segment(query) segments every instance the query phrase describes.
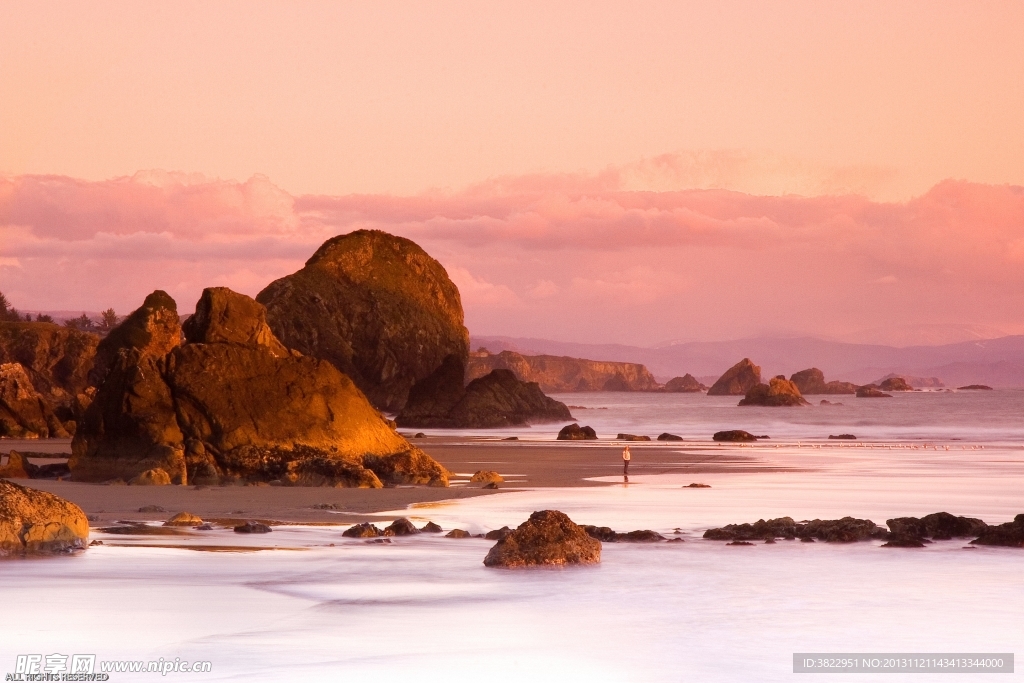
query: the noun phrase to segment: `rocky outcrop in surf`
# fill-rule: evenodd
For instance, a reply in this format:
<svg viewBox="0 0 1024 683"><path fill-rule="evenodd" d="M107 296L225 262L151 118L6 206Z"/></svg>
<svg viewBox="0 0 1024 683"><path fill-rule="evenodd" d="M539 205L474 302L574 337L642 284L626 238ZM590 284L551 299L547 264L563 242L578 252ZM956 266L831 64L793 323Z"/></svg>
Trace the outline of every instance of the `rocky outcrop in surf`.
<svg viewBox="0 0 1024 683"><path fill-rule="evenodd" d="M856 394L857 385L849 382L837 381L825 382L824 373L815 367L792 374L789 380L796 385L802 395L835 394Z"/></svg>
<svg viewBox="0 0 1024 683"><path fill-rule="evenodd" d="M398 411L404 407L412 387L435 371L450 354L465 363L470 346L459 291L442 266L412 241L375 230L360 230L327 240L298 272L270 283L255 299L266 307L269 326L285 346L317 359L326 360L354 381L357 387L380 409Z"/></svg>
<svg viewBox="0 0 1024 683"><path fill-rule="evenodd" d="M328 362L289 351L268 329L259 303L225 288L206 289L185 329L185 340L164 353L164 345L120 348L72 444L71 472L75 479L87 481L133 480L146 472L166 474L172 483L215 483L219 481L279 481L284 484L370 487L379 488L385 483L447 485L448 473L443 467L404 440L370 404L352 381ZM144 306L125 321L145 329L163 329L166 341L176 338L170 301L158 307Z"/></svg>
<svg viewBox="0 0 1024 683"><path fill-rule="evenodd" d="M528 520L495 544L484 559L484 565L488 567L520 568L529 566L594 564L600 562L601 543L587 534L583 527L576 525L563 513L552 509L533 513Z"/></svg>
<svg viewBox="0 0 1024 683"><path fill-rule="evenodd" d="M0 479L0 557L33 554L51 554L68 552L86 547L89 534L89 525L85 513L76 505L53 494L28 488Z"/></svg>
<svg viewBox="0 0 1024 683"><path fill-rule="evenodd" d="M761 383L761 368L753 363L749 358L745 358L724 373L712 386L708 391L708 396L723 395L744 395L754 387Z"/></svg>
<svg viewBox="0 0 1024 683"><path fill-rule="evenodd" d="M556 440L595 440L598 438L595 430L589 426L581 427L578 423L573 423L562 428L557 435Z"/></svg>
<svg viewBox="0 0 1024 683"><path fill-rule="evenodd" d="M837 520L825 520L817 519L805 522L796 522L790 516L766 520L759 520L755 523L733 524L707 530L702 537L707 539L722 541L743 541L787 539L815 540L844 543L885 538L888 532L870 520L847 517Z"/></svg>
<svg viewBox="0 0 1024 683"><path fill-rule="evenodd" d="M695 393L709 390L692 375L688 373L681 377L675 377L669 380L664 386L663 390L667 393Z"/></svg>
<svg viewBox="0 0 1024 683"><path fill-rule="evenodd" d="M741 400L738 405L743 406L763 406L772 407L805 406L810 404L802 396L796 385L780 375L771 379L769 384L760 383L751 388Z"/></svg>

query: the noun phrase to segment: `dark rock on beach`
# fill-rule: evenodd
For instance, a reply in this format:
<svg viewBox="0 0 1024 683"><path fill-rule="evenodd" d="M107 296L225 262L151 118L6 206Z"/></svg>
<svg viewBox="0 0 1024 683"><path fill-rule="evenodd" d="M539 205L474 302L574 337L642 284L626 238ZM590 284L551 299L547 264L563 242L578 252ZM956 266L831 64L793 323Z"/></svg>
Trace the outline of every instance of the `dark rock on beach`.
<svg viewBox="0 0 1024 683"><path fill-rule="evenodd" d="M712 386L708 391L708 396L721 395L744 395L761 382L761 367L755 366L749 358L745 358L724 373Z"/></svg>
<svg viewBox="0 0 1024 683"><path fill-rule="evenodd" d="M445 535L446 538L454 538L458 539L467 538L471 538L472 536L469 532L459 529L454 529Z"/></svg>
<svg viewBox="0 0 1024 683"><path fill-rule="evenodd" d="M810 404L802 396L795 384L782 376L778 376L771 379L769 384L760 383L751 388L739 402L739 406L757 406L774 407L805 406Z"/></svg>
<svg viewBox="0 0 1024 683"><path fill-rule="evenodd" d="M485 566L494 567L514 568L543 565L570 565L599 563L601 553L601 543L587 534L583 528L573 523L565 514L558 511L548 510L533 513L528 520L507 536L495 544L484 559Z"/></svg>
<svg viewBox="0 0 1024 683"><path fill-rule="evenodd" d="M684 441L683 437L673 434L665 432L659 435L657 438L658 441Z"/></svg>
<svg viewBox="0 0 1024 683"><path fill-rule="evenodd" d="M970 391L978 390L987 391L991 391L994 389L990 386L979 384L965 385L967 386L958 387L958 390L963 391L967 390Z"/></svg>
<svg viewBox="0 0 1024 683"><path fill-rule="evenodd" d="M557 435L557 440L595 440L598 438L594 429L589 426L580 427L577 423L573 423L562 428Z"/></svg>
<svg viewBox="0 0 1024 683"><path fill-rule="evenodd" d="M638 435L623 433L618 433L616 439L622 441L644 441L648 442L651 441L651 437L644 435Z"/></svg>
<svg viewBox="0 0 1024 683"><path fill-rule="evenodd" d="M650 530L639 530L623 533L616 532L608 527L599 527L591 525L583 525L582 527L589 536L602 542L627 542L640 543L657 542L666 540L662 535Z"/></svg>
<svg viewBox="0 0 1024 683"><path fill-rule="evenodd" d="M443 531L443 528L429 520L424 526L420 528L420 532L425 533L439 533Z"/></svg>
<svg viewBox="0 0 1024 683"><path fill-rule="evenodd" d="M829 435L828 439L833 440L856 440L857 437L855 435L846 433L848 434Z"/></svg>
<svg viewBox="0 0 1024 683"><path fill-rule="evenodd" d="M473 474L470 479L470 483L482 483L486 484L491 483L500 483L504 482L504 478L497 472L480 470Z"/></svg>
<svg viewBox="0 0 1024 683"><path fill-rule="evenodd" d="M353 538L374 538L382 535L381 530L371 523L361 523L353 526L343 532L341 536Z"/></svg>
<svg viewBox="0 0 1024 683"><path fill-rule="evenodd" d="M507 525L499 529L491 530L482 536L487 540L499 540L503 539L513 532Z"/></svg>
<svg viewBox="0 0 1024 683"><path fill-rule="evenodd" d="M938 512L920 518L912 517L905 517L890 519L885 522L893 535L903 535L942 540L954 538L975 537L985 532L989 526L980 519L958 516L945 512Z"/></svg>
<svg viewBox="0 0 1024 683"><path fill-rule="evenodd" d="M1012 522L989 526L970 544L981 545L1016 547L1024 547L1024 514L1017 514Z"/></svg>
<svg viewBox="0 0 1024 683"><path fill-rule="evenodd" d="M395 520L383 530L383 536L401 536L414 535L421 532L409 519L403 517Z"/></svg>
<svg viewBox="0 0 1024 683"><path fill-rule="evenodd" d="M0 479L0 557L33 554L44 554L61 553L84 548L88 545L89 523L85 513L76 505L53 494L28 488Z"/></svg>
<svg viewBox="0 0 1024 683"><path fill-rule="evenodd" d="M767 520L759 520L752 524L731 524L720 528L708 529L703 537L712 540L720 540L745 541L775 538L810 540L845 543L873 539L884 538L887 534L886 530L879 527L872 521L847 517L837 520L823 520L817 519L805 522L796 522L789 517Z"/></svg>
<svg viewBox="0 0 1024 683"><path fill-rule="evenodd" d="M234 532L239 533L259 534L266 533L270 533L272 530L271 526L258 522L249 521L241 525L234 526Z"/></svg>
<svg viewBox="0 0 1024 683"><path fill-rule="evenodd" d="M684 488L693 488L697 489L706 488L711 488L711 486L707 484L699 483L692 483L683 487Z"/></svg>
<svg viewBox="0 0 1024 683"><path fill-rule="evenodd" d="M459 291L441 264L410 240L374 230L361 230L327 240L298 272L270 283L255 299L266 307L269 326L287 347L329 362L352 379L378 409L397 411L404 408L411 387L434 372L448 355L453 355L464 365L469 354L469 341Z"/></svg>
<svg viewBox="0 0 1024 683"><path fill-rule="evenodd" d="M754 442L759 438L743 430L727 430L716 432L713 436L713 441L722 442Z"/></svg>

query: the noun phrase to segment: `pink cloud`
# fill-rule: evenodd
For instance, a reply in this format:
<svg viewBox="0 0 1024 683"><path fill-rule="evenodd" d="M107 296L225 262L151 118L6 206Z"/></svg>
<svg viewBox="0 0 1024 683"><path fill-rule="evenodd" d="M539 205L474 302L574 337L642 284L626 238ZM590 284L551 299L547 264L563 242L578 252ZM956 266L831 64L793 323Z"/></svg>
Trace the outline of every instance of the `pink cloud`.
<svg viewBox="0 0 1024 683"><path fill-rule="evenodd" d="M493 179L458 192L414 195L291 196L260 176L241 183L153 171L97 183L56 176L0 177L0 288L22 309L132 308L154 287L168 289L188 311L205 285L224 284L253 295L270 281L297 269L325 238L360 228L377 228L414 239L440 260L462 290L471 332L641 343L670 338L720 338L780 329L829 334L889 324L967 322L1019 330L1018 312L1024 309L1024 188L947 181L904 203L873 202L861 196L760 196L724 190L629 191L633 167L587 176L529 176Z"/></svg>

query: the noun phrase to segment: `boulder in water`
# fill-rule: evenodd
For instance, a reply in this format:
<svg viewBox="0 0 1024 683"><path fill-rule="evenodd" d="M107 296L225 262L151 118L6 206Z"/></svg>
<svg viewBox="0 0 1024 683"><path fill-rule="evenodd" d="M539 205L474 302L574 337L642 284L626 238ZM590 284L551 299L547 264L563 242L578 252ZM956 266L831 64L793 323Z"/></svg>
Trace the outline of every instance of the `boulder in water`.
<svg viewBox="0 0 1024 683"><path fill-rule="evenodd" d="M683 437L673 434L667 432L662 434L657 437L657 441L684 441Z"/></svg>
<svg viewBox="0 0 1024 683"><path fill-rule="evenodd" d="M810 404L802 396L795 384L782 376L778 376L771 379L769 384L760 383L750 389L739 403L740 406L755 406L778 407L805 406Z"/></svg>
<svg viewBox="0 0 1024 683"><path fill-rule="evenodd" d="M565 514L558 511L548 510L533 513L528 520L507 536L497 542L484 559L485 566L493 567L516 568L543 565L570 565L599 563L601 553L601 543L589 536L583 528L573 523Z"/></svg>
<svg viewBox="0 0 1024 683"><path fill-rule="evenodd" d="M757 366L748 358L744 358L721 376L708 391L708 396L721 395L744 395L754 387L761 383L761 368Z"/></svg>
<svg viewBox="0 0 1024 683"><path fill-rule="evenodd" d="M1015 547L1024 548L1024 514L1017 514L1012 522L996 525L990 525L975 539L970 542L971 544L996 546Z"/></svg>
<svg viewBox="0 0 1024 683"><path fill-rule="evenodd" d="M681 377L675 377L669 380L664 386L663 391L670 393L695 393L705 391L709 389L688 373Z"/></svg>
<svg viewBox="0 0 1024 683"><path fill-rule="evenodd" d="M838 381L825 382L823 371L816 368L811 368L793 374L790 379L797 387L802 395L827 394L855 394L857 387L854 383Z"/></svg>
<svg viewBox="0 0 1024 683"><path fill-rule="evenodd" d="M573 423L562 428L558 434L556 440L595 440L598 438L594 429L589 426L580 427L577 423Z"/></svg>
<svg viewBox="0 0 1024 683"><path fill-rule="evenodd" d="M856 394L857 398L879 398L892 397L892 395L879 390L878 388L871 385L867 385L858 388Z"/></svg>
<svg viewBox="0 0 1024 683"><path fill-rule="evenodd" d="M743 430L726 430L717 432L713 436L713 441L722 442L754 442L759 438Z"/></svg>

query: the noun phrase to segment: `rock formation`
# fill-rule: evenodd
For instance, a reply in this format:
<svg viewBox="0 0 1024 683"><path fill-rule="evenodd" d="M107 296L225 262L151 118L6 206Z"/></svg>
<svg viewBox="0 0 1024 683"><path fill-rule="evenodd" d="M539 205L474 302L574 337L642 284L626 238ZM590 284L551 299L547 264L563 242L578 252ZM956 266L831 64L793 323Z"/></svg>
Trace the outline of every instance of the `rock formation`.
<svg viewBox="0 0 1024 683"><path fill-rule="evenodd" d="M450 355L434 373L416 384L410 392L407 404L395 420L400 427L469 428L494 428L571 420L571 413L564 404L544 395L537 383L520 381L510 370L494 370L463 387L464 367L456 356Z"/></svg>
<svg viewBox="0 0 1024 683"><path fill-rule="evenodd" d="M879 389L883 391L912 391L913 387L902 377L891 377L882 381L879 385Z"/></svg>
<svg viewBox="0 0 1024 683"><path fill-rule="evenodd" d="M558 434L556 440L595 440L598 438L594 429L589 426L580 427L577 423L573 423L562 428Z"/></svg>
<svg viewBox="0 0 1024 683"><path fill-rule="evenodd" d="M772 407L789 406L805 406L810 404L802 396L796 384L780 375L771 379L769 384L760 383L751 388L741 400L738 405L743 406L768 406Z"/></svg>
<svg viewBox="0 0 1024 683"><path fill-rule="evenodd" d="M673 434L665 432L659 435L657 438L658 441L684 441L683 437Z"/></svg>
<svg viewBox="0 0 1024 683"><path fill-rule="evenodd" d="M542 391L546 393L596 391L655 391L659 389L659 384L644 365L633 363L600 361L545 355L529 356L510 351L491 354L485 350L470 353L467 369L467 380L472 380L486 375L496 369L511 370L521 381L538 383Z"/></svg>
<svg viewBox="0 0 1024 683"><path fill-rule="evenodd" d="M618 433L615 439L622 441L651 441L651 437L644 435L639 435L624 433Z"/></svg>
<svg viewBox="0 0 1024 683"><path fill-rule="evenodd" d="M865 540L886 538L888 532L869 520L847 517L837 520L823 520L817 519L807 522L795 522L790 516L767 520L760 520L752 524L731 524L724 527L707 530L703 537L711 540L744 541L772 539L776 538L810 540L845 543Z"/></svg>
<svg viewBox="0 0 1024 683"><path fill-rule="evenodd" d="M411 241L379 231L361 230L327 240L298 272L269 284L256 298L266 307L268 324L283 344L308 356L327 361L350 377L377 408L396 411L402 408L413 385L435 371L449 354L465 362L470 347L459 292L442 266Z"/></svg>
<svg viewBox="0 0 1024 683"><path fill-rule="evenodd" d="M956 516L946 512L938 512L920 518L908 517L889 519L886 523L893 535L943 540L960 537L975 537L985 532L988 527L981 519Z"/></svg>
<svg viewBox="0 0 1024 683"><path fill-rule="evenodd" d="M447 470L400 437L348 378L328 362L288 351L267 329L259 303L222 287L205 290L186 328L186 342L165 351L166 345L138 345L119 349L72 444L71 470L75 479L87 481L132 480L151 470L165 472L172 483L213 483L224 480L280 481L284 484L377 487L383 483L447 485ZM161 300L159 307L151 305L152 297L123 323L144 330L160 330L167 343L180 338L174 301ZM108 338L131 338L115 329Z"/></svg>
<svg viewBox="0 0 1024 683"><path fill-rule="evenodd" d="M855 394L857 387L854 383L838 381L825 382L823 372L815 367L792 374L790 379L796 386L802 395L831 394Z"/></svg>
<svg viewBox="0 0 1024 683"><path fill-rule="evenodd" d="M891 394L886 393L871 385L858 387L856 394L857 398L877 398L892 397Z"/></svg>
<svg viewBox="0 0 1024 683"><path fill-rule="evenodd" d="M0 479L0 556L66 552L86 547L89 533L89 526L85 513L76 505L49 493L27 488Z"/></svg>
<svg viewBox="0 0 1024 683"><path fill-rule="evenodd" d="M753 364L749 358L745 358L724 373L712 386L708 391L708 396L721 395L745 395L748 391L761 382L761 368Z"/></svg>
<svg viewBox="0 0 1024 683"><path fill-rule="evenodd" d="M687 372L683 377L675 377L669 380L664 386L664 391L670 393L693 393L706 391L708 388Z"/></svg>
<svg viewBox="0 0 1024 683"><path fill-rule="evenodd" d="M972 544L997 546L1016 547L1024 548L1024 514L1017 514L1013 521L999 525L988 526L975 540L971 541Z"/></svg>
<svg viewBox="0 0 1024 683"><path fill-rule="evenodd" d="M758 437L743 430L727 430L716 432L713 436L713 441L724 442L756 442Z"/></svg>
<svg viewBox="0 0 1024 683"><path fill-rule="evenodd" d="M36 390L25 367L19 363L5 363L0 366L0 437L19 438L36 438L59 437L67 438L69 435L63 423L56 417L49 401Z"/></svg>
<svg viewBox="0 0 1024 683"><path fill-rule="evenodd" d="M994 389L990 386L979 384L970 384L972 385L962 386L957 389L961 391L968 390L975 391L973 390L991 391Z"/></svg>
<svg viewBox="0 0 1024 683"><path fill-rule="evenodd" d="M583 525L582 527L589 536L601 542L627 542L640 543L657 542L666 540L662 535L650 530L639 530L623 533L616 532L608 527L599 527L592 525Z"/></svg>
<svg viewBox="0 0 1024 683"><path fill-rule="evenodd" d="M481 483L485 484L494 483L503 483L504 479L500 474L494 471L489 471L481 470L476 472L471 476L470 481L472 483Z"/></svg>
<svg viewBox="0 0 1024 683"><path fill-rule="evenodd" d="M128 316L103 339L98 344L94 364L89 374L90 384L98 387L117 360L118 356L122 350L138 350L140 354L157 358L163 357L180 344L182 331L175 301L165 291L157 290L146 297L141 307Z"/></svg>
<svg viewBox="0 0 1024 683"><path fill-rule="evenodd" d="M484 559L484 566L513 568L542 565L566 565L599 563L602 544L589 536L583 528L575 524L563 512L546 510L533 513L528 520L493 546Z"/></svg>

